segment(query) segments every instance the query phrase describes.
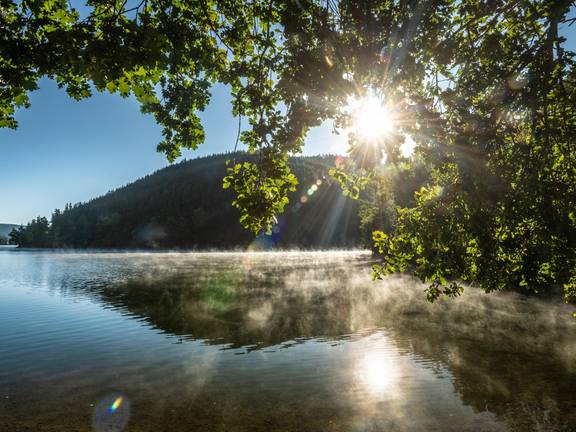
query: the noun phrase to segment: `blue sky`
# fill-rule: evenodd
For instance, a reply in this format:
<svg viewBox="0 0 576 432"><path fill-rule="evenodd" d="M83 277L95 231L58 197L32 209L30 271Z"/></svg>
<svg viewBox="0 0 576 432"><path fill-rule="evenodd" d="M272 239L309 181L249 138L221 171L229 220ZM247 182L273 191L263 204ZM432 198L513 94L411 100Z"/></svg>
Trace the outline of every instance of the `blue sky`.
<svg viewBox="0 0 576 432"><path fill-rule="evenodd" d="M18 130L0 129L0 223L24 223L39 215L48 217L55 208L63 208L65 204L88 200L168 165L164 156L156 151L156 145L161 139L161 131L151 116L140 113L138 103L132 98L124 99L119 96L106 93L95 93L93 97L79 102L71 99L50 80L44 78L40 83L40 90L31 93L32 108L17 112ZM231 114L227 87L215 86L212 102L202 116L206 132L206 141L196 152L186 151L183 157L188 158L233 150L237 132L237 121ZM345 140L343 136L333 135L327 125L311 132L304 154L328 153L342 149Z"/></svg>

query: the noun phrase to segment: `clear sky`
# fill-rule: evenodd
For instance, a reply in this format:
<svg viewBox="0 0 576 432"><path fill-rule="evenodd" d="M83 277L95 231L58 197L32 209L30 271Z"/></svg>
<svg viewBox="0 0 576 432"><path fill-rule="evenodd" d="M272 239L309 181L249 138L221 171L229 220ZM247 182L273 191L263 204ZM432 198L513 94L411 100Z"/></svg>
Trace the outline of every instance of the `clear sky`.
<svg viewBox="0 0 576 432"><path fill-rule="evenodd" d="M141 114L135 98L124 99L117 95L96 92L93 97L78 102L71 99L50 80L45 79L40 82L40 90L31 93L31 108L17 112L18 130L0 129L0 223L24 223L39 215L49 217L55 208L63 208L66 203L84 201L100 195L168 165L164 156L156 151L155 146L161 139L161 129L156 125L153 116ZM212 102L202 116L206 132L206 141L196 152L186 151L183 157L188 158L233 150L237 132L238 121L231 116L228 92L225 86L215 86ZM331 128L325 126L312 131L308 138L304 154L340 152L345 148L345 138L331 133Z"/></svg>

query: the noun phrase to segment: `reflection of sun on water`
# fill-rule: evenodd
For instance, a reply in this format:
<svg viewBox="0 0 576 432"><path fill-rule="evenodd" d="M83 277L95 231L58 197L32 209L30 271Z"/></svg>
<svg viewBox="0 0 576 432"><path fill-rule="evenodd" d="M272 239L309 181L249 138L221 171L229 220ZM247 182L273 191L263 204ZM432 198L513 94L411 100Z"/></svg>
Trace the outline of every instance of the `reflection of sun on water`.
<svg viewBox="0 0 576 432"><path fill-rule="evenodd" d="M398 372L397 367L391 359L385 355L385 352L368 352L357 364L357 376L362 385L371 393L377 394L381 395L390 391L397 378Z"/></svg>

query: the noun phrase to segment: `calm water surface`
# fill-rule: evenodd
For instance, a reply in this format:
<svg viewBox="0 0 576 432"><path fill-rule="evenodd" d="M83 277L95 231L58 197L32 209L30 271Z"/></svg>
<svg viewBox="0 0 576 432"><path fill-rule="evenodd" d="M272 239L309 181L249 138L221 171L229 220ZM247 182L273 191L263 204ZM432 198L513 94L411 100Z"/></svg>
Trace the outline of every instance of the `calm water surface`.
<svg viewBox="0 0 576 432"><path fill-rule="evenodd" d="M431 305L422 300L422 286L406 277L374 282L370 281L370 255L362 252L301 253L60 253L0 250L0 431L106 431L343 431L364 432L397 431L576 431L576 324L569 306L510 295L485 295L471 289L459 300Z"/></svg>

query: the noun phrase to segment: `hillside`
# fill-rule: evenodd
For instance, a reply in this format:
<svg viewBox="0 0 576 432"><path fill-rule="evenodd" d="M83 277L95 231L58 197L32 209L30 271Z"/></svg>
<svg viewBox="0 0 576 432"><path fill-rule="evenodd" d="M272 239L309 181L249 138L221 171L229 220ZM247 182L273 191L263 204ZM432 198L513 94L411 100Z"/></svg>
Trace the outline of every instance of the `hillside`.
<svg viewBox="0 0 576 432"><path fill-rule="evenodd" d="M282 247L321 248L351 247L360 245L358 203L343 197L337 184L327 177L327 171L334 163L334 156L296 157L290 160L290 166L299 180L298 190L290 195L290 204L271 235L263 235L256 238L240 226L238 210L231 206L232 194L222 189L222 181L226 168L225 161L232 158L245 159L246 155L238 153L205 157L182 162L163 169L84 204L68 205L63 211L55 210L50 221L45 218L37 218L20 231L16 242L23 247L126 248L156 247L161 248L232 248L253 245L258 248Z"/></svg>

